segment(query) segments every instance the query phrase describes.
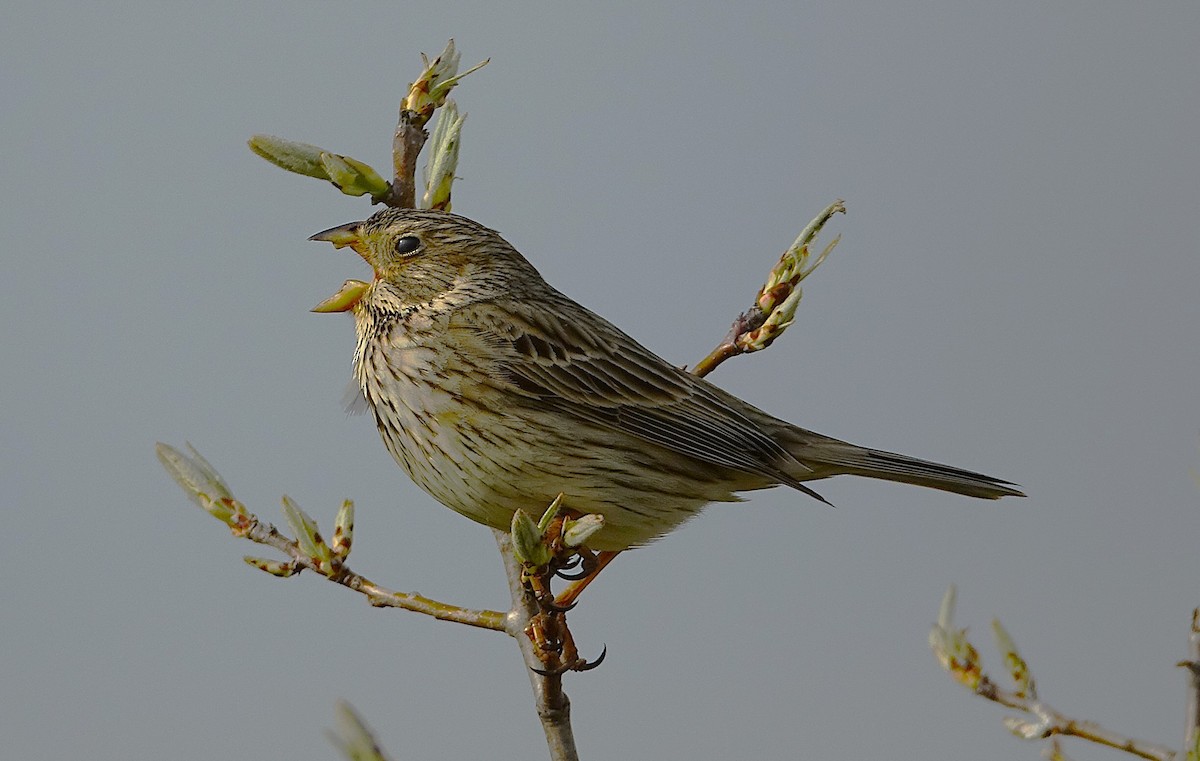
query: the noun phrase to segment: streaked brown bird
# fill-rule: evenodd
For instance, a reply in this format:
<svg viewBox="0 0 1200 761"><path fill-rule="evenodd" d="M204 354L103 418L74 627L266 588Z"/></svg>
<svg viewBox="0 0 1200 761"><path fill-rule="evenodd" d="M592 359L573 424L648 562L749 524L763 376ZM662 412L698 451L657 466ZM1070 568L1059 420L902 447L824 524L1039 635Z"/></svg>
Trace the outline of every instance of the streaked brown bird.
<svg viewBox="0 0 1200 761"><path fill-rule="evenodd" d="M804 482L845 474L897 481L988 499L1023 495L1009 482L965 470L847 443L791 425L662 359L610 323L548 285L533 266L498 233L467 218L441 211L393 209L313 235L312 239L352 247L375 269L373 282L350 281L315 311L352 311L358 331L353 373L389 451L416 483L443 504L477 522L506 531L517 508L537 517L561 491L567 509L604 515L605 527L587 542L591 549L617 551L646 543L674 529L709 503L739 501L738 492L787 485L821 499Z"/></svg>

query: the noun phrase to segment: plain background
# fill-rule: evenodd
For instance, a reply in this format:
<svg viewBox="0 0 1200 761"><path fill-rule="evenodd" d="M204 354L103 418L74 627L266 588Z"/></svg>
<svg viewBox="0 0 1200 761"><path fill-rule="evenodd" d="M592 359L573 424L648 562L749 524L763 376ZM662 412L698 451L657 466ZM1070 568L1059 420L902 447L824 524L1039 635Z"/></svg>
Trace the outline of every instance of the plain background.
<svg viewBox="0 0 1200 761"><path fill-rule="evenodd" d="M999 707L971 696L937 668L925 640L946 585L960 585L960 618L994 668L988 621L999 614L1029 659L1044 698L1061 710L1139 737L1181 742L1188 620L1200 600L1196 470L1200 465L1200 140L1200 6L1193 2L524 4L474 3L83 4L9 3L0 32L0 226L5 246L0 283L0 468L5 532L0 593L0 741L7 759L326 759L335 698L353 701L397 759L540 758L545 752L517 651L504 636L368 607L358 596L309 575L281 582L242 565L240 555L260 552L194 508L154 461L153 442L195 443L253 510L274 521L284 491L327 525L343 496L359 505L353 568L382 583L477 607L503 606L507 594L490 534L431 501L390 461L367 416L347 417L340 404L353 346L351 320L306 311L366 268L356 257L304 239L314 231L369 215L369 203L267 165L244 147L256 131L315 143L386 169L397 104L420 59L455 37L466 64L493 59L456 92L467 119L455 209L502 231L556 285L678 364L695 362L719 340L785 245L830 200L846 198L842 245L807 286L797 325L772 350L725 364L712 380L772 412L828 435L977 469L1021 483L1030 499L988 503L886 483L841 478L820 486L837 510L783 489L713 508L675 534L614 564L571 617L585 654L610 651L602 669L566 680L584 758L1036 758L1039 748L1009 736ZM1077 758L1115 758L1114 752L1067 746Z"/></svg>

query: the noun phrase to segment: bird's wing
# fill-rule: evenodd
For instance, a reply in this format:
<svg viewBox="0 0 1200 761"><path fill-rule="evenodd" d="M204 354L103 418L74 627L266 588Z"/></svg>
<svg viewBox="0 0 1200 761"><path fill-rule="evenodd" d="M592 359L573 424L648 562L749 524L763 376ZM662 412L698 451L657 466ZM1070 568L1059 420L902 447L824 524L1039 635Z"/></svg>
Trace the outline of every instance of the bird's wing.
<svg viewBox="0 0 1200 761"><path fill-rule="evenodd" d="M552 303L511 301L475 303L458 314L455 322L474 329L496 350L497 372L521 391L573 418L610 427L699 460L758 474L809 492L779 467L786 462L792 472L805 469L745 413L753 408L709 384L667 363L611 324L565 297Z"/></svg>

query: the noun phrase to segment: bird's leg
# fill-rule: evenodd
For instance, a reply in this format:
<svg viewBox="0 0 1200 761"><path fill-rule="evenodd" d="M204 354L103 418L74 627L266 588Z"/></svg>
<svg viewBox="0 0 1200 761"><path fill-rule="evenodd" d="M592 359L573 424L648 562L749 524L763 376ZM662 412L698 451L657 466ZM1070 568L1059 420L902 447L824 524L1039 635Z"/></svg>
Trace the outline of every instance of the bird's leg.
<svg viewBox="0 0 1200 761"><path fill-rule="evenodd" d="M522 571L522 583L537 604L539 612L531 619L524 631L534 645L535 652L538 658L548 669L548 674L563 667L564 639L562 633L565 629L565 609L555 605L550 582L558 570L569 565L575 554L574 550L568 550L562 545L561 537L564 518L559 516L548 522L538 541L550 552L539 556L546 561L540 565L524 560Z"/></svg>
<svg viewBox="0 0 1200 761"><path fill-rule="evenodd" d="M600 656L592 662L579 657L577 647L566 623L565 612L539 614L526 630L526 634L531 638L537 648L539 659L546 664L547 669L534 669L537 673L547 676L557 676L569 671L587 671L595 668L602 663L606 655L606 648L602 649Z"/></svg>
<svg viewBox="0 0 1200 761"><path fill-rule="evenodd" d="M583 556L583 569L584 573L554 598L553 603L556 607L567 608L573 607L578 597L583 591L614 558L618 555L620 551L602 551L595 553L589 553Z"/></svg>
<svg viewBox="0 0 1200 761"><path fill-rule="evenodd" d="M522 575L522 580L527 590L534 596L540 607L544 609L548 603L553 603L554 597L550 587L550 581L552 574L551 565L544 566L524 567Z"/></svg>
<svg viewBox="0 0 1200 761"><path fill-rule="evenodd" d="M562 650L562 643L557 636L557 626L555 621L544 613L539 613L532 618L524 630L525 635L530 639L534 646L534 651L539 661L546 665L549 671L553 671L561 666L560 654Z"/></svg>
<svg viewBox="0 0 1200 761"><path fill-rule="evenodd" d="M538 606L539 611L524 629L524 634L530 638L539 661L547 668L534 670L545 675L559 675L571 670L584 671L594 668L605 658L606 650L594 661L589 662L580 657L566 620L566 612L574 606L574 598L617 553L595 553L582 546L570 546L564 538L569 521L579 521L581 516L564 510L562 515L549 511L538 526L541 535L526 540L528 544L522 564L522 582ZM566 573L567 578L579 578L567 591L575 590L573 596L565 601L555 598L550 586L553 577L581 564L584 572L578 577Z"/></svg>
<svg viewBox="0 0 1200 761"><path fill-rule="evenodd" d="M566 625L564 616L562 620L561 632L563 647L561 658L564 670L587 671L595 668L601 664L606 656L606 646L594 661L589 662L579 657L579 652L572 635Z"/></svg>

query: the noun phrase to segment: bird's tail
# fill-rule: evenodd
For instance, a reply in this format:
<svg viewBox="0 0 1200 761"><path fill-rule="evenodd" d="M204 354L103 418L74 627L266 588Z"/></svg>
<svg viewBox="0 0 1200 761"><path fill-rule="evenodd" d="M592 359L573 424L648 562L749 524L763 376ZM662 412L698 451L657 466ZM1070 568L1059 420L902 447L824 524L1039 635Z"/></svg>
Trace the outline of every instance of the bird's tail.
<svg viewBox="0 0 1200 761"><path fill-rule="evenodd" d="M844 442L828 439L819 443L809 442L793 454L819 478L831 475L848 474L911 484L986 499L998 499L1005 496L1025 496L1013 483L986 475L946 465L889 452L861 447Z"/></svg>

